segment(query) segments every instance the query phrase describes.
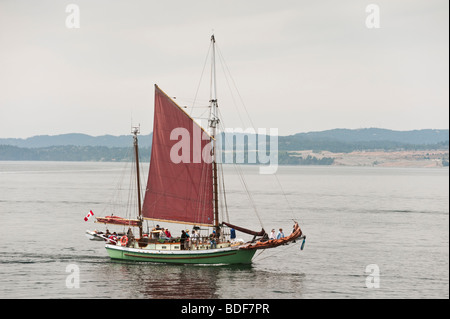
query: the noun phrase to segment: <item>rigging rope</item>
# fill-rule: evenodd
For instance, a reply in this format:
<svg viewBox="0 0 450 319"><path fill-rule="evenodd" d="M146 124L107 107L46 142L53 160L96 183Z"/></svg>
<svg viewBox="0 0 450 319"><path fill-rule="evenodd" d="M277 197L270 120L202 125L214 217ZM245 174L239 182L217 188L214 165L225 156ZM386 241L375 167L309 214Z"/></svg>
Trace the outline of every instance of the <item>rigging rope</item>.
<svg viewBox="0 0 450 319"><path fill-rule="evenodd" d="M204 64L200 78L200 80L199 80L196 92L192 105L191 109L189 113L190 116L192 112L196 101L197 99L198 92L200 87L204 72L208 59L212 45L212 43L210 43L210 45L208 49Z"/></svg>
<svg viewBox="0 0 450 319"><path fill-rule="evenodd" d="M219 57L220 62L221 61L222 66L222 70L224 65L227 71L226 73L224 69L225 76L227 80L227 84L228 84L227 73L228 71L228 76L229 76L238 95L248 119L250 122L251 126L255 131L256 132L254 123L253 122L250 116L246 106L240 93L228 67L219 47L216 45ZM234 97L233 98L233 102L235 102ZM244 124L244 123L241 118L242 123ZM239 110L237 107L235 109ZM230 91L231 93L231 88Z"/></svg>
<svg viewBox="0 0 450 319"><path fill-rule="evenodd" d="M258 138L258 132L250 116L246 106L234 80L218 45L216 43L217 50L222 67L225 74L225 78L232 97L233 102L238 112L239 117L242 123L245 124L241 117L239 112L239 108L237 108L234 96L230 87L227 75L228 74L231 80L239 98L244 110L251 125ZM293 220L295 220L294 211L288 200L287 196L279 180L277 173L273 174L282 193L288 205ZM226 71L225 71L224 67L225 65ZM258 145L255 146L258 147Z"/></svg>
<svg viewBox="0 0 450 319"><path fill-rule="evenodd" d="M222 220L224 220L224 212L228 221L229 221L228 208L226 198L226 194L224 181L223 176L223 169L220 161L219 165L218 165L220 173L221 181L218 185L220 190L221 190L220 194L224 200L219 202L221 202L221 206ZM234 166L251 204L262 227L263 227L262 221L259 215L255 204L252 196L249 191L241 169L235 164ZM189 115L191 116L197 100L199 89L201 84L208 59L210 55L211 49L213 47L213 43L211 42L206 55L200 79L197 88L193 103L190 109ZM228 80L227 73L224 68L225 62L222 55L218 49L219 55L219 59L226 78L228 87L233 98L234 104L238 112L237 112L242 123L244 122L240 114L235 100ZM221 120L218 125L223 127L223 117L220 115ZM212 87L213 76L211 72L210 83L210 87ZM228 69L229 75L234 84L234 81L231 76L231 74ZM201 116L207 112L204 111ZM217 109L219 113L220 113L220 109ZM216 43L217 50L218 48ZM210 95L210 99L212 98Z"/></svg>
<svg viewBox="0 0 450 319"><path fill-rule="evenodd" d="M239 100L242 105L248 120L256 135L257 133L255 126L250 116L247 108L234 80L229 68L217 43L215 43L220 63L226 82L229 91L231 95L232 101L237 112L239 119L243 125L245 125L244 120L241 114L240 108L238 108L236 98L232 88L233 87L237 94ZM253 197L249 190L248 186L243 173L241 167L233 161L234 167L254 211L262 227L264 227L255 204ZM226 194L223 176L223 170L222 165L218 165L220 172L221 182L217 184L219 185L220 195L223 199L221 202L221 214L225 213L228 220L228 209L226 199ZM195 105L207 63L211 53L212 43L211 41L206 56L200 78L192 105L189 112L191 116ZM294 212L292 207L282 186L277 174L273 174L282 193L287 203L293 219L294 219ZM220 114L221 121L219 122L219 126L224 133L224 123L220 108L216 108L219 115ZM210 83L211 88L213 79L211 74ZM222 134L227 141L228 139L225 134ZM205 110L201 116L202 116L207 112ZM222 220L224 219L222 214Z"/></svg>
<svg viewBox="0 0 450 319"><path fill-rule="evenodd" d="M256 207L255 203L247 185L245 178L240 166L236 164L233 160L233 165L238 174L241 183L245 190L245 192L258 219L262 228L264 228L262 221ZM218 124L222 127L222 131L224 131L224 122L223 120ZM224 138L228 141L230 138L225 135L227 134L223 134ZM219 114L221 119L222 117L220 110L218 110ZM229 142L225 142L227 143L226 144L230 145Z"/></svg>

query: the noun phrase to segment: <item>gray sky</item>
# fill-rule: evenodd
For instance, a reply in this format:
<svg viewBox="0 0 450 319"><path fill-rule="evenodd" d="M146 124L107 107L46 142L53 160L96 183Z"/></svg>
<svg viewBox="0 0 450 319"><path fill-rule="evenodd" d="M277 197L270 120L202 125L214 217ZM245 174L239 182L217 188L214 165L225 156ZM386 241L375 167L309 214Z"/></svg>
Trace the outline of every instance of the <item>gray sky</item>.
<svg viewBox="0 0 450 319"><path fill-rule="evenodd" d="M199 83L213 30L219 47L255 128L278 128L280 135L337 128L355 128L376 127L400 130L432 128L449 129L449 83L448 1L392 1L330 1L203 0L127 1L44 1L0 0L0 137L26 137L45 134L52 135L76 132L94 135L121 135L130 133L131 117L135 125L140 122L142 134L151 133L153 123L153 100L155 83L181 104L191 106ZM246 128L251 125L235 90L232 97L218 59L218 99L225 126ZM80 11L80 28L69 29L66 25L66 6L71 3L78 4ZM380 28L368 28L366 6L373 3L380 7ZM209 63L204 74L197 106L206 105L209 98Z"/></svg>

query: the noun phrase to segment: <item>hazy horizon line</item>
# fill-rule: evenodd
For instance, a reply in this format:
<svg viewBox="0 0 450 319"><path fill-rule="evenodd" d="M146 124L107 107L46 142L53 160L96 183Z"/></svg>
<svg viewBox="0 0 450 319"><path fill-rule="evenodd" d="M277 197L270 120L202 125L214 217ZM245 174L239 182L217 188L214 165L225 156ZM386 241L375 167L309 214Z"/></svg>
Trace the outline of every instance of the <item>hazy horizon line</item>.
<svg viewBox="0 0 450 319"><path fill-rule="evenodd" d="M359 130L374 129L386 130L398 132L406 132L428 130L434 130L438 131L449 130L449 128L428 128L414 129L404 130L376 127L351 128L343 128L337 127L339 128L328 129L309 131L302 131L291 134L281 135L283 134L278 134L278 136L290 136L298 134L302 134L322 132L330 131L335 130L350 130L355 131ZM0 137L0 139L20 139L24 140L35 137L47 136L51 137L55 136L75 134L86 135L91 137L95 137L110 136L116 137L132 135L131 130L129 134L123 134L117 135L108 133L97 135L87 133L79 132L61 133L55 134L49 135L51 134L38 134L26 137ZM149 135L153 133L152 131L148 133L142 133L139 135Z"/></svg>

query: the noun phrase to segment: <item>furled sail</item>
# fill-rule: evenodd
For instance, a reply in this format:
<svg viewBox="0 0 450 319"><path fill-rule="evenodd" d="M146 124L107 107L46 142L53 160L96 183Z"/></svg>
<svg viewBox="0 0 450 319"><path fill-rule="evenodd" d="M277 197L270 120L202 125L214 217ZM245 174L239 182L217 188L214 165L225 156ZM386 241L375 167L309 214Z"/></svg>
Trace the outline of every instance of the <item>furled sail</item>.
<svg viewBox="0 0 450 319"><path fill-rule="evenodd" d="M116 216L106 216L104 217L96 217L96 223L112 224L116 225L135 226L139 226L142 224L140 220L134 219L129 219L123 218Z"/></svg>
<svg viewBox="0 0 450 319"><path fill-rule="evenodd" d="M142 215L147 219L176 222L199 225L210 225L214 224L213 201L213 195L211 137L182 109L160 89L155 84L155 104L153 138L148 182L143 204Z"/></svg>

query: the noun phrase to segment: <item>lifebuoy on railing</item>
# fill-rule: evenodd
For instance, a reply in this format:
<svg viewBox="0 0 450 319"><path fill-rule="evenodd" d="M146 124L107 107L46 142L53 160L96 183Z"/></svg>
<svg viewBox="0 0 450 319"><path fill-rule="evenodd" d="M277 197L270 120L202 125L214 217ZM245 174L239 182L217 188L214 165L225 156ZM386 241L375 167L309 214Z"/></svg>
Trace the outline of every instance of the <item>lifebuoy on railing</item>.
<svg viewBox="0 0 450 319"><path fill-rule="evenodd" d="M128 237L126 236L122 236L120 240L120 242L122 246L126 246L128 242Z"/></svg>

